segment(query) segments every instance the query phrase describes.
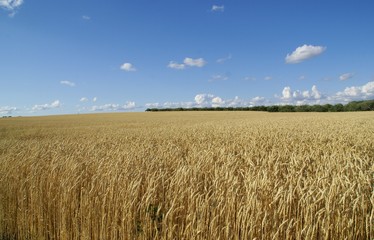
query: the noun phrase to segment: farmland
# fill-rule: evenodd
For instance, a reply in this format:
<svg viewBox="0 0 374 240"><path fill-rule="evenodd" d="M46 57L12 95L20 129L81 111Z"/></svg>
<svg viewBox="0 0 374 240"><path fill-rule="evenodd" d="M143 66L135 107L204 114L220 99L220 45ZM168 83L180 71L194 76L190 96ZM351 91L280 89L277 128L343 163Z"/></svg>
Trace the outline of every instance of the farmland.
<svg viewBox="0 0 374 240"><path fill-rule="evenodd" d="M0 239L223 239L374 239L374 112L326 113L209 112L148 112L141 113L94 114L0 119Z"/></svg>

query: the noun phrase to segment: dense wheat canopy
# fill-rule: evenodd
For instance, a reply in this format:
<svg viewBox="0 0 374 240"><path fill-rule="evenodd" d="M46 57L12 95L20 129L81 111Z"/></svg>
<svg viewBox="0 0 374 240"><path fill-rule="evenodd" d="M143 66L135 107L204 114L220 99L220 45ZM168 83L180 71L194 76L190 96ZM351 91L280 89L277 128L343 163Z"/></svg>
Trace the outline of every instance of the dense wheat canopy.
<svg viewBox="0 0 374 240"><path fill-rule="evenodd" d="M281 239L374 239L373 183L374 169L374 116L373 112L343 113L183 112L136 113L62 116L0 119L0 238L7 239Z"/></svg>

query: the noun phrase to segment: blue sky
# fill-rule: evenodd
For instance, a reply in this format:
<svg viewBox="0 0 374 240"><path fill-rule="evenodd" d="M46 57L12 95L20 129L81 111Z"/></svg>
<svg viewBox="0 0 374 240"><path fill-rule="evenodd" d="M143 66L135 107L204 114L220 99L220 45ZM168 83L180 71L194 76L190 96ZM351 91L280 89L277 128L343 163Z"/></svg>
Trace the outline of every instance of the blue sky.
<svg viewBox="0 0 374 240"><path fill-rule="evenodd" d="M39 115L123 111L142 111L148 107L248 106L253 105L288 104L345 103L349 101L363 99L374 99L374 0L351 1L249 0L228 1L224 0L139 0L135 1L119 0L100 1L96 0L62 1L0 0L0 115Z"/></svg>

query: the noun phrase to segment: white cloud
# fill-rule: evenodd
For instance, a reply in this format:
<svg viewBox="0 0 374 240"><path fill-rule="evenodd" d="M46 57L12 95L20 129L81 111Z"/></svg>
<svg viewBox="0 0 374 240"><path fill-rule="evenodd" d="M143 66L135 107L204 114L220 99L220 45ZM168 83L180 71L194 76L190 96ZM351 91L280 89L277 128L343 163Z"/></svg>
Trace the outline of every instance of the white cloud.
<svg viewBox="0 0 374 240"><path fill-rule="evenodd" d="M339 78L342 82L343 81L353 78L354 74L352 73L347 73L340 75Z"/></svg>
<svg viewBox="0 0 374 240"><path fill-rule="evenodd" d="M213 98L214 100L215 96L211 94L200 94L196 95L194 99L197 105L207 105L208 103L212 103L211 102Z"/></svg>
<svg viewBox="0 0 374 240"><path fill-rule="evenodd" d="M23 3L23 0L0 0L0 7L10 12L9 16L12 17L15 15L16 11L16 9L20 7Z"/></svg>
<svg viewBox="0 0 374 240"><path fill-rule="evenodd" d="M86 15L84 15L83 14L82 19L87 21L91 20L91 17Z"/></svg>
<svg viewBox="0 0 374 240"><path fill-rule="evenodd" d="M284 88L282 92L282 99L286 99L287 100L292 98L292 95L291 88L287 86L287 87Z"/></svg>
<svg viewBox="0 0 374 240"><path fill-rule="evenodd" d="M194 97L194 101L186 102L166 102L162 104L158 103L147 103L145 107L152 108L191 108L212 107L246 107L265 104L269 103L265 98L257 96L257 97L247 100L242 99L237 96L232 99L224 99L218 96L212 94L202 93L203 94L198 94Z"/></svg>
<svg viewBox="0 0 374 240"><path fill-rule="evenodd" d="M281 99L284 102L288 104L294 104L298 105L305 104L317 104L321 102L321 100L326 98L317 88L314 84L311 90L307 90L301 91L300 90L292 91L290 87L288 86L283 88Z"/></svg>
<svg viewBox="0 0 374 240"><path fill-rule="evenodd" d="M202 66L206 65L206 61L202 58L193 59L188 57L184 59L184 64L191 67L204 67Z"/></svg>
<svg viewBox="0 0 374 240"><path fill-rule="evenodd" d="M5 107L0 107L0 115L10 115L14 113L12 112L19 110L15 107L3 106Z"/></svg>
<svg viewBox="0 0 374 240"><path fill-rule="evenodd" d="M187 67L198 67L200 68L204 66L207 62L202 58L193 59L193 58L186 57L183 62L182 64L178 63L174 61L170 61L167 67L174 69L181 70L185 69Z"/></svg>
<svg viewBox="0 0 374 240"><path fill-rule="evenodd" d="M57 100L55 101L50 104L34 105L32 108L33 111L47 110L52 109L59 108L61 105L59 100Z"/></svg>
<svg viewBox="0 0 374 240"><path fill-rule="evenodd" d="M211 100L212 106L213 107L219 107L225 104L225 101L223 100L219 97L215 97Z"/></svg>
<svg viewBox="0 0 374 240"><path fill-rule="evenodd" d="M311 105L316 104L324 104L328 103L332 104L341 103L345 103L356 100L374 99L374 80L361 86L354 86L345 88L343 91L330 95L326 95L319 91L316 85L313 85L310 90L297 90L293 91L289 86L285 86L280 97L276 96L279 102L275 102L272 100L259 96L246 100L237 96L232 99L225 99L215 95L204 93L198 94L194 97L194 101L184 102L175 102L155 103L147 103L145 107L152 108L177 108L182 107L182 108L205 107L249 107L261 105L272 105L276 104L283 105L287 104L298 105L302 105L307 104Z"/></svg>
<svg viewBox="0 0 374 240"><path fill-rule="evenodd" d="M252 106L253 105L258 105L262 103L265 103L266 101L267 100L263 97L260 97L258 96L251 99Z"/></svg>
<svg viewBox="0 0 374 240"><path fill-rule="evenodd" d="M83 96L80 100L80 102L88 102L88 98L84 97Z"/></svg>
<svg viewBox="0 0 374 240"><path fill-rule="evenodd" d="M192 102L166 102L161 106L164 108L180 108L178 107L187 108L191 108L196 106L196 103Z"/></svg>
<svg viewBox="0 0 374 240"><path fill-rule="evenodd" d="M76 86L75 85L75 83L74 82L66 81L60 81L60 84L65 85L72 87Z"/></svg>
<svg viewBox="0 0 374 240"><path fill-rule="evenodd" d="M130 63L125 63L121 65L120 69L128 72L132 71L136 71L136 68Z"/></svg>
<svg viewBox="0 0 374 240"><path fill-rule="evenodd" d="M213 5L211 9L211 11L216 12L224 12L224 5L218 6L220 5Z"/></svg>
<svg viewBox="0 0 374 240"><path fill-rule="evenodd" d="M148 108L158 108L162 105L159 103L147 103L144 105Z"/></svg>
<svg viewBox="0 0 374 240"><path fill-rule="evenodd" d="M232 55L230 53L227 57L221 58L216 60L217 63L223 63L227 61L232 59Z"/></svg>
<svg viewBox="0 0 374 240"><path fill-rule="evenodd" d="M299 80L305 80L306 78L306 76L305 75L301 75L299 78Z"/></svg>
<svg viewBox="0 0 374 240"><path fill-rule="evenodd" d="M97 97L95 97L91 100L94 102L98 101L97 100Z"/></svg>
<svg viewBox="0 0 374 240"><path fill-rule="evenodd" d="M218 75L213 75L209 81L209 82L220 81L224 81L229 79L230 78L226 75L216 74Z"/></svg>
<svg viewBox="0 0 374 240"><path fill-rule="evenodd" d="M136 106L135 102L129 101L122 105L116 104L106 104L98 106L93 106L91 109L91 111L120 111L131 110L135 108Z"/></svg>
<svg viewBox="0 0 374 240"><path fill-rule="evenodd" d="M333 96L328 99L331 100L335 102L347 102L357 100L361 100L370 99L374 98L374 81L372 81L360 86L355 86L347 87L342 91L338 92Z"/></svg>
<svg viewBox="0 0 374 240"><path fill-rule="evenodd" d="M285 59L286 63L290 64L294 64L298 63L303 62L303 61L319 55L323 53L326 49L326 47L320 46L306 45L304 45L297 48L296 49L292 54L287 54L286 58Z"/></svg>
<svg viewBox="0 0 374 240"><path fill-rule="evenodd" d="M180 64L173 61L170 61L168 65L169 68L180 70L185 69L185 64Z"/></svg>

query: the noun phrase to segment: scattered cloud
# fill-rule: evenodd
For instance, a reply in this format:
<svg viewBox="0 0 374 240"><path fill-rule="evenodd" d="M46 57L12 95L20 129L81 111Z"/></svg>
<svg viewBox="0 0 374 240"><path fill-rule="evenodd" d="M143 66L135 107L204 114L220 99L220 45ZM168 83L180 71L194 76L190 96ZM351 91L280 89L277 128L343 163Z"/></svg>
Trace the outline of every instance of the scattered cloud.
<svg viewBox="0 0 374 240"><path fill-rule="evenodd" d="M292 90L290 86L284 87L280 96L275 95L275 99L270 99L258 96L250 99L243 99L237 96L232 99L225 99L213 94L202 93L195 96L193 101L183 102L148 103L145 106L149 108L176 108L183 107L181 108L206 107L248 107L262 105L283 105L287 104L296 105L302 105L306 104L310 105L317 104L326 104L347 103L356 100L374 99L374 80L361 86L354 86L345 88L343 91L330 95L325 94L318 90L317 86L313 85L310 90Z"/></svg>
<svg viewBox="0 0 374 240"><path fill-rule="evenodd" d="M91 17L86 15L84 15L83 14L82 19L87 21L91 20Z"/></svg>
<svg viewBox="0 0 374 240"><path fill-rule="evenodd" d="M16 107L4 106L5 107L0 107L0 115L9 115L14 114L12 113L18 110Z"/></svg>
<svg viewBox="0 0 374 240"><path fill-rule="evenodd" d="M321 54L326 50L326 47L321 46L305 45L304 45L297 48L296 49L292 54L287 54L286 58L285 59L286 63L290 64L294 64L302 62L308 59L312 58Z"/></svg>
<svg viewBox="0 0 374 240"><path fill-rule="evenodd" d="M191 67L198 67L200 68L204 66L205 64L206 66L206 62L203 58L199 58L195 59L189 58L188 57L184 59L184 64Z"/></svg>
<svg viewBox="0 0 374 240"><path fill-rule="evenodd" d="M148 108L157 108L161 107L161 104L159 103L147 103L144 105Z"/></svg>
<svg viewBox="0 0 374 240"><path fill-rule="evenodd" d="M345 81L349 79L353 78L354 74L352 73L346 73L341 75L340 74L339 78L341 81Z"/></svg>
<svg viewBox="0 0 374 240"><path fill-rule="evenodd" d="M135 71L136 71L136 68L130 63L125 63L121 65L120 69L128 72Z"/></svg>
<svg viewBox="0 0 374 240"><path fill-rule="evenodd" d="M97 97L95 97L91 100L94 102L98 101L97 100Z"/></svg>
<svg viewBox="0 0 374 240"><path fill-rule="evenodd" d="M37 111L46 110L52 109L59 108L61 105L59 100L57 100L55 101L50 104L34 105L32 108L33 111Z"/></svg>
<svg viewBox="0 0 374 240"><path fill-rule="evenodd" d="M173 61L170 61L168 65L168 67L174 69L181 70L185 69L185 64L180 64Z"/></svg>
<svg viewBox="0 0 374 240"><path fill-rule="evenodd" d="M10 12L9 15L11 17L13 17L15 14L17 9L23 4L23 0L0 0L0 8L2 8Z"/></svg>
<svg viewBox="0 0 374 240"><path fill-rule="evenodd" d="M118 104L106 104L98 106L93 106L91 109L91 111L122 111L131 110L136 108L136 106L135 102L129 101L122 105Z"/></svg>
<svg viewBox="0 0 374 240"><path fill-rule="evenodd" d="M374 98L374 81L372 81L360 86L355 86L347 87L342 91L338 92L333 96L328 98L332 101L335 102L339 102L343 103L356 100L361 100L370 99Z"/></svg>
<svg viewBox="0 0 374 240"><path fill-rule="evenodd" d="M272 78L271 76L268 76L264 77L264 80L268 81L273 79Z"/></svg>
<svg viewBox="0 0 374 240"><path fill-rule="evenodd" d="M230 54L226 57L217 59L216 62L221 64L227 61L232 59L232 55Z"/></svg>
<svg viewBox="0 0 374 240"><path fill-rule="evenodd" d="M302 91L298 90L292 91L290 87L288 86L283 88L281 100L286 103L289 104L294 104L298 105L307 104L313 104L318 103L323 99L326 97L318 90L316 85L313 85L311 90L306 90Z"/></svg>
<svg viewBox="0 0 374 240"><path fill-rule="evenodd" d="M288 86L283 89L282 94L280 98L282 104L294 104L298 105L309 104L334 104L341 103L345 104L351 101L360 100L366 100L374 98L374 80L361 86L355 86L347 87L342 91L337 92L334 94L327 95L320 92L314 84L311 90L301 91L297 90L293 92L289 86Z"/></svg>
<svg viewBox="0 0 374 240"><path fill-rule="evenodd" d="M218 74L217 75L213 75L211 78L210 80L209 78L209 82L220 81L224 81L229 79L229 78L228 76L224 74L225 75Z"/></svg>
<svg viewBox="0 0 374 240"><path fill-rule="evenodd" d="M75 83L74 82L66 81L60 81L60 84L72 87L76 86L75 85Z"/></svg>
<svg viewBox="0 0 374 240"><path fill-rule="evenodd" d="M185 69L187 67L198 67L200 68L206 65L207 63L203 58L199 58L195 59L187 57L186 57L183 62L182 64L178 63L174 61L170 61L167 67L174 69L181 70Z"/></svg>
<svg viewBox="0 0 374 240"><path fill-rule="evenodd" d="M194 97L194 101L184 102L166 102L162 104L158 103L147 103L145 106L148 108L177 108L181 107L183 108L216 107L245 107L266 104L269 102L264 98L259 96L248 100L243 100L237 96L232 99L224 99L218 96L212 94L202 93L203 94L198 94Z"/></svg>
<svg viewBox="0 0 374 240"><path fill-rule="evenodd" d="M89 101L88 98L84 97L83 96L80 100L80 102L88 102Z"/></svg>
<svg viewBox="0 0 374 240"><path fill-rule="evenodd" d="M219 5L221 6L217 5L213 5L211 9L211 11L216 12L224 12L224 8L225 9L224 5Z"/></svg>
<svg viewBox="0 0 374 240"><path fill-rule="evenodd" d="M305 75L301 75L299 78L299 80L305 80L306 78L306 76Z"/></svg>
<svg viewBox="0 0 374 240"><path fill-rule="evenodd" d="M215 105L224 104L224 101L219 97L215 96L212 94L197 94L194 99L196 104L199 106L207 106L205 107L212 106L214 103Z"/></svg>

